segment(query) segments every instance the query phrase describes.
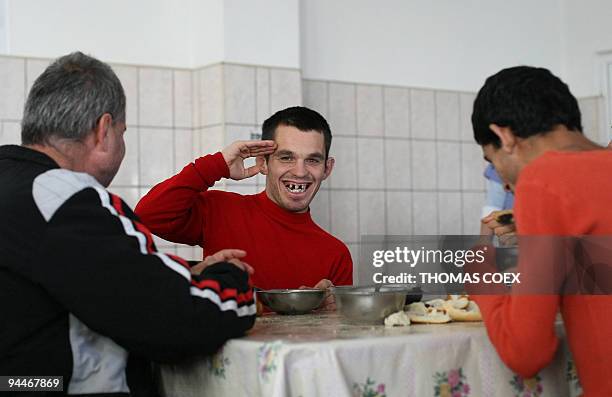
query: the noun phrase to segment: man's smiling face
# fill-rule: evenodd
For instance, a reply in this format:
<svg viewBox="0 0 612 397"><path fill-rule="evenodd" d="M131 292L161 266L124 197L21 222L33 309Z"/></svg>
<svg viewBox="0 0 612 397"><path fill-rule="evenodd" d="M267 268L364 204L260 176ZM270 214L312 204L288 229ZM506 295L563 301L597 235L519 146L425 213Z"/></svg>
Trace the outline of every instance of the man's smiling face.
<svg viewBox="0 0 612 397"><path fill-rule="evenodd" d="M262 171L266 176L266 193L271 200L287 211L301 213L307 211L311 202L323 181L330 175L334 163L334 159L325 159L324 135L317 131L303 131L291 126L279 125L275 131L274 138L278 149L266 160L260 159Z"/></svg>

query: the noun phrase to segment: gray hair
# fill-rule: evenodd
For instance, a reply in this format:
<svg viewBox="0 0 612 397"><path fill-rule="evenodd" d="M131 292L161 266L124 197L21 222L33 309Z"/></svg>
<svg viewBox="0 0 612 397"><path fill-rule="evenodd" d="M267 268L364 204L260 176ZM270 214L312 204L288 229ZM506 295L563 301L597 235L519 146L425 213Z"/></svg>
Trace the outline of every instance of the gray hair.
<svg viewBox="0 0 612 397"><path fill-rule="evenodd" d="M125 122L125 108L126 100L122 85L110 66L92 57L79 52L75 52L56 59L36 80L29 93L24 110L21 135L23 144L49 144L52 138L66 139L80 142L92 131L103 114L108 113L112 116L114 122Z"/></svg>

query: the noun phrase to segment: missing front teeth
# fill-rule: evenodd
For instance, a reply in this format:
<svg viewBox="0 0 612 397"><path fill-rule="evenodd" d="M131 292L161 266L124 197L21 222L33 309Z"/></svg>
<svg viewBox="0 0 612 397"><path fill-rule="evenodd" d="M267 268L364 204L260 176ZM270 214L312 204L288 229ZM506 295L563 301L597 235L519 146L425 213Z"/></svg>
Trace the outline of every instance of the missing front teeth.
<svg viewBox="0 0 612 397"><path fill-rule="evenodd" d="M303 192L308 188L309 184L287 184L285 185L288 190L293 193L299 193Z"/></svg>

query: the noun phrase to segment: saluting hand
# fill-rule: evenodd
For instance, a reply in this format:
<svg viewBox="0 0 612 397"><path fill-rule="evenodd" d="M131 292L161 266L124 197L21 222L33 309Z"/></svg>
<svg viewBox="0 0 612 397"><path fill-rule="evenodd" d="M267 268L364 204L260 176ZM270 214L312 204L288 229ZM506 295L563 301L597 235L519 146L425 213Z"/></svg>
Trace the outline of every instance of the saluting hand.
<svg viewBox="0 0 612 397"><path fill-rule="evenodd" d="M230 178L234 180L242 180L256 175L260 170L257 165L245 168L244 164L244 160L251 157L264 156L271 154L276 150L276 143L272 140L260 140L256 141L237 141L231 144L221 151L230 172Z"/></svg>

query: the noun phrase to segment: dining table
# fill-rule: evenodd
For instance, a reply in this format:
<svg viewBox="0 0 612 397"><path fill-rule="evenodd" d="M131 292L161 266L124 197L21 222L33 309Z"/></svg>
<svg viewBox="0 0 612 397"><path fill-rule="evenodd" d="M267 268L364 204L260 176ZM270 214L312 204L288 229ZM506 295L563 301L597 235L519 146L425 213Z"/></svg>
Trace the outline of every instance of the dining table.
<svg viewBox="0 0 612 397"><path fill-rule="evenodd" d="M266 314L257 318L255 325L245 336L230 340L212 356L197 358L180 364L160 365L157 369L157 379L161 395L168 397L224 396L307 397L313 396L388 397L402 396L475 397L572 397L581 395L580 383L565 339L561 319L556 322L557 333L562 340L552 362L533 377L526 379L516 374L502 362L488 338L483 322L454 322L443 324L414 324L398 327L350 323L335 312L319 312L302 315Z"/></svg>

